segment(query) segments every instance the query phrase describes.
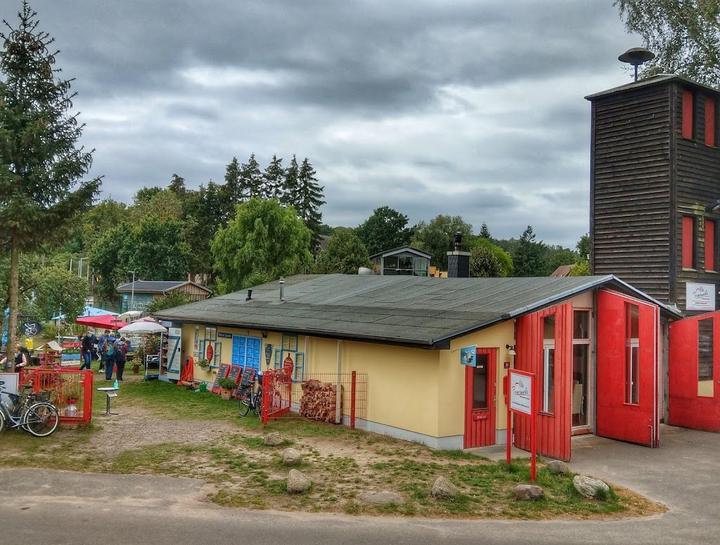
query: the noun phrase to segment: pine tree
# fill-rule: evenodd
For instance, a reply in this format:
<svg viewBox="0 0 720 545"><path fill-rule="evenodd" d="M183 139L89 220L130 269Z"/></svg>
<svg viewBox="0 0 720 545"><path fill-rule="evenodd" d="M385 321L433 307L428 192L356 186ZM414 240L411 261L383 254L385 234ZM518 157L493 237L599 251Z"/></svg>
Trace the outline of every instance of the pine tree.
<svg viewBox="0 0 720 545"><path fill-rule="evenodd" d="M481 226L480 235L480 237L487 239L492 239L491 234L488 227L486 223L483 222Z"/></svg>
<svg viewBox="0 0 720 545"><path fill-rule="evenodd" d="M544 276L543 271L544 266L543 262L544 244L536 241L536 236L531 226L528 226L520 238L513 257L514 272L515 276L527 277L540 276Z"/></svg>
<svg viewBox="0 0 720 545"><path fill-rule="evenodd" d="M184 178L174 173L168 186L168 190L172 192L181 197L185 195L187 191Z"/></svg>
<svg viewBox="0 0 720 545"><path fill-rule="evenodd" d="M84 127L71 112L73 95L70 80L62 79L55 65L57 52L49 49L55 40L47 33L38 29L37 13L24 1L15 27L4 21L8 34L0 32L3 45L0 54L0 247L10 252L9 297L9 356L10 361L15 347L18 310L20 253L35 250L50 239L61 236L77 214L89 208L100 187L100 178L82 181L92 166L92 153L77 145Z"/></svg>
<svg viewBox="0 0 720 545"><path fill-rule="evenodd" d="M239 162L236 157L233 157L230 163L226 167L225 178L224 176L225 184L223 190L227 199L234 205L242 202L243 198L241 187L241 170Z"/></svg>
<svg viewBox="0 0 720 545"><path fill-rule="evenodd" d="M249 199L261 197L261 191L263 183L263 177L259 164L256 159L254 154L251 155L247 162L242 165L240 173L240 193L242 202Z"/></svg>
<svg viewBox="0 0 720 545"><path fill-rule="evenodd" d="M319 231L322 219L321 206L326 203L323 192L324 188L317 183L316 172L306 157L301 165L298 177L298 184L294 206L298 214L313 234L313 249L315 250L319 242Z"/></svg>
<svg viewBox="0 0 720 545"><path fill-rule="evenodd" d="M267 199L280 199L282 193L284 176L285 174L282 164L283 159L273 155L272 160L263 173L263 179L261 193L261 197Z"/></svg>
<svg viewBox="0 0 720 545"><path fill-rule="evenodd" d="M280 196L280 202L286 205L295 206L297 199L296 195L298 186L299 169L296 157L294 154L289 164L285 171L285 173Z"/></svg>

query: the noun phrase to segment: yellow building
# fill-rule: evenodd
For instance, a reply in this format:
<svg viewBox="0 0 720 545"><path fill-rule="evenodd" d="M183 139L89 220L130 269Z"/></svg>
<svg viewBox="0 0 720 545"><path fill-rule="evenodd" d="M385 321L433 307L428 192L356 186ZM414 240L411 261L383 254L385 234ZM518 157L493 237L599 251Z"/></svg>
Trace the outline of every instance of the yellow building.
<svg viewBox="0 0 720 545"><path fill-rule="evenodd" d="M238 292L158 312L156 317L171 322L179 332L183 363L192 357L195 378L211 382L218 366L224 363L261 369L280 366L289 353L295 365L294 377L296 381L320 376L333 383L333 377L354 371L367 376L367 406L357 427L445 449L467 448L505 442L506 412L503 379L515 364L516 321L522 317L560 304L570 304L587 322L585 328L590 332L596 291L609 288L656 303L613 276L554 278L438 278L405 276L301 275ZM587 334L587 357L582 370L573 369L573 362L563 362L571 369L555 373L558 381L573 376L573 391L585 391L585 399L568 406L575 431L580 428L593 429L594 394L593 373L594 338ZM463 365L460 351L469 347L474 355L472 365ZM207 370L196 364L202 359L209 359L212 366ZM348 402L341 409L346 418L349 413ZM566 387L558 382L555 393Z"/></svg>

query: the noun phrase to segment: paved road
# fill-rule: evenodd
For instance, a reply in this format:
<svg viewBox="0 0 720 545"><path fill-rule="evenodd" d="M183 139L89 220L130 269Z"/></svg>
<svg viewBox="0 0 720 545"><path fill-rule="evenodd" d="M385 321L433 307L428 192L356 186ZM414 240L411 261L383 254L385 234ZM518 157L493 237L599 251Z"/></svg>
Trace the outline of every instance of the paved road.
<svg viewBox="0 0 720 545"><path fill-rule="evenodd" d="M47 545L134 544L151 543L159 545L251 543L255 545L272 544L297 545L325 543L342 544L417 544L426 545L453 543L492 544L501 543L534 544L645 544L718 543L720 532L720 435L669 428L664 430L662 448L653 450L591 437L582 438L574 443L574 468L627 485L670 506L669 513L651 518L603 522L561 521L546 522L444 521L391 518L373 518L246 511L220 508L203 501L203 483L195 480L148 476L102 475L20 469L0 470L0 487L5 493L0 509L0 544Z"/></svg>

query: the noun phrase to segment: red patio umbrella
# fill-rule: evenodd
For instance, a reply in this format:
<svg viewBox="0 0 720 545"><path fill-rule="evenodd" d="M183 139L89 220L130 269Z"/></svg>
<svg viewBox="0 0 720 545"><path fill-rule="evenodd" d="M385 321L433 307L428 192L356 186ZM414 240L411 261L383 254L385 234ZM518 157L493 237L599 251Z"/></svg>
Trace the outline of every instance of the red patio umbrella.
<svg viewBox="0 0 720 545"><path fill-rule="evenodd" d="M104 329L109 329L116 330L128 324L127 322L117 319L117 317L113 315L99 315L97 316L93 316L79 317L76 319L76 323L82 325Z"/></svg>

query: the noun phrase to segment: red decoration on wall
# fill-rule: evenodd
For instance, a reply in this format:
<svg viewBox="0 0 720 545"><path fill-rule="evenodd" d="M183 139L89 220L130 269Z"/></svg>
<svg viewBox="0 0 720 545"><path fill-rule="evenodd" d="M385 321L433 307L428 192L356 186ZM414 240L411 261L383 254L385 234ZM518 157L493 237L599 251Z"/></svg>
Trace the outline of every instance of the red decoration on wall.
<svg viewBox="0 0 720 545"><path fill-rule="evenodd" d="M206 348L206 357L205 359L209 362L213 363L214 353L214 349L212 345L213 344L208 344Z"/></svg>

